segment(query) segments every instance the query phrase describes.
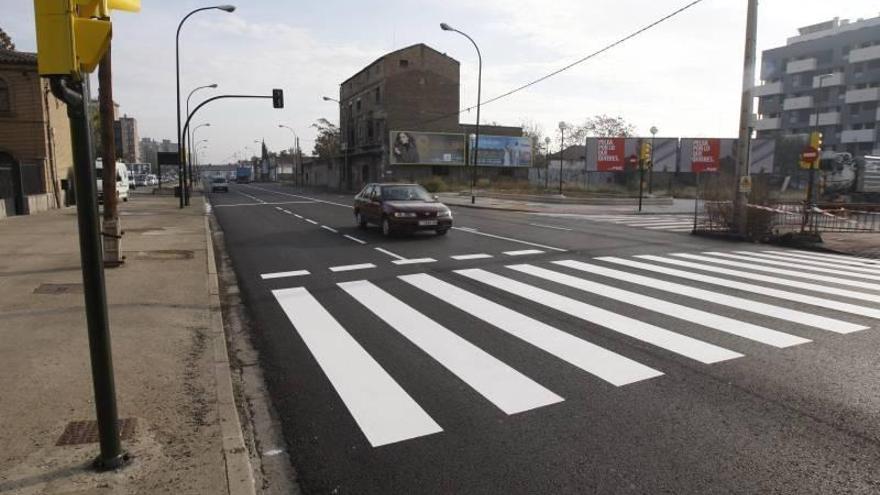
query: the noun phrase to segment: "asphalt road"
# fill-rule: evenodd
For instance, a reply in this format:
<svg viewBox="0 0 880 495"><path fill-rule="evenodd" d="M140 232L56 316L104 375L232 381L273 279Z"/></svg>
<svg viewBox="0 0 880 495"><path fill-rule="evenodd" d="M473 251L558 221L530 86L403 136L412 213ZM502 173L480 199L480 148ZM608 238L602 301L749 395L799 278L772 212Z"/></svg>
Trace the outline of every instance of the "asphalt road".
<svg viewBox="0 0 880 495"><path fill-rule="evenodd" d="M464 493L880 493L880 265L769 247L696 238L680 231L682 219L558 216L453 208L456 229L442 238L431 234L385 239L375 227L363 231L355 226L349 198L254 183L210 196L254 324L254 337L300 483L307 493L405 494Z"/></svg>

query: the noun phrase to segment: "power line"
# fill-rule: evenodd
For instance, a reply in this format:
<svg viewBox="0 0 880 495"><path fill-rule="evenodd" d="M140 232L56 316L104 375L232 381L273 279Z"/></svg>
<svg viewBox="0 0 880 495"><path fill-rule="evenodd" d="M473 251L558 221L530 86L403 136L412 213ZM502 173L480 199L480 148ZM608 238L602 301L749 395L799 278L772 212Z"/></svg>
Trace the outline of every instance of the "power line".
<svg viewBox="0 0 880 495"><path fill-rule="evenodd" d="M689 3L643 27L616 41L563 67L543 76L490 99L480 103L481 106L495 102L519 92L555 76L591 59L624 43L663 23L680 14L703 2L705 0L694 0ZM471 111L477 107L474 105L469 107L463 108L456 112L443 115L429 120L423 121L418 124L425 124L434 122L452 116Z"/></svg>

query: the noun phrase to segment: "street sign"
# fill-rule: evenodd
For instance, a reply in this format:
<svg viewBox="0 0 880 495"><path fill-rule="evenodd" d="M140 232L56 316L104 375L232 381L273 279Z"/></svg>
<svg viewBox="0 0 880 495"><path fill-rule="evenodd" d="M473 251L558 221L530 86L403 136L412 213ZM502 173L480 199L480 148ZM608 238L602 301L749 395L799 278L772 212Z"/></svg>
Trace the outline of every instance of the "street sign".
<svg viewBox="0 0 880 495"><path fill-rule="evenodd" d="M634 154L628 157L627 161L629 165L634 167L638 165L638 156Z"/></svg>
<svg viewBox="0 0 880 495"><path fill-rule="evenodd" d="M751 176L745 175L747 176L741 176L740 179L739 189L740 193L746 194L750 194L752 190L752 181Z"/></svg>
<svg viewBox="0 0 880 495"><path fill-rule="evenodd" d="M818 152L814 147L808 146L803 149L801 156L802 161L814 161L818 156Z"/></svg>

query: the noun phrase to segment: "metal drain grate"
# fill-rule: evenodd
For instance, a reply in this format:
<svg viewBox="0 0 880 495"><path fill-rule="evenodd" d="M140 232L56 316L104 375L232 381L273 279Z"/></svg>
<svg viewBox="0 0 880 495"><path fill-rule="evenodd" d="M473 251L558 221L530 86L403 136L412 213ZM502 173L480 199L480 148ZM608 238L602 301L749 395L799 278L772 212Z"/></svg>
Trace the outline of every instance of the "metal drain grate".
<svg viewBox="0 0 880 495"><path fill-rule="evenodd" d="M99 440L97 421L93 420L85 421L73 421L68 423L60 438L56 441L56 446L73 445L77 445L91 443L97 443ZM134 436L136 428L136 418L123 418L118 420L118 424L121 440L130 440Z"/></svg>
<svg viewBox="0 0 880 495"><path fill-rule="evenodd" d="M150 251L138 251L135 257L139 260L153 260L157 261L178 260L192 259L194 256L194 252L190 250L154 250Z"/></svg>
<svg viewBox="0 0 880 495"><path fill-rule="evenodd" d="M45 283L37 287L33 292L35 294L44 294L55 295L59 294L82 293L83 291L83 286L79 283Z"/></svg>

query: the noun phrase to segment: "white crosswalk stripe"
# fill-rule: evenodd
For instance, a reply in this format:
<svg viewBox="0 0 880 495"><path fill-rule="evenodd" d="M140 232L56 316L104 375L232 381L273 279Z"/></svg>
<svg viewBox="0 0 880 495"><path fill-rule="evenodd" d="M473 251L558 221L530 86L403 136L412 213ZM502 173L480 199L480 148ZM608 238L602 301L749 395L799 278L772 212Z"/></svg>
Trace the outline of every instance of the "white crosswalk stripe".
<svg viewBox="0 0 880 495"><path fill-rule="evenodd" d="M764 253L788 256L799 258L815 260L832 261L836 263L861 267L880 269L880 260L873 260L865 258L850 257L846 257L835 255L829 255L826 253L809 253L801 251L796 251L792 250L786 251L781 251L771 250Z"/></svg>
<svg viewBox="0 0 880 495"><path fill-rule="evenodd" d="M569 218L605 223L611 223L636 228L644 228L655 231L676 232L691 232L693 227L693 217L689 215L600 215L566 214L543 213L535 215L548 217Z"/></svg>
<svg viewBox="0 0 880 495"><path fill-rule="evenodd" d="M876 267L860 267L829 260L824 261L813 259L807 259L797 258L794 261L790 255L780 255L764 252L736 251L737 254L749 254L753 256L775 260L784 261L790 261L811 266L833 268L875 275L880 275L880 268Z"/></svg>
<svg viewBox="0 0 880 495"><path fill-rule="evenodd" d="M334 303L326 308L305 286L270 291L369 444L376 447L443 432L443 428L420 405L355 338L378 328L406 341L413 355L397 354L383 359L433 360L442 366L449 379L468 386L505 414L512 415L564 402L564 398L496 355L495 344L478 346L459 334L461 330L474 328L494 332L528 345L517 352L536 352L571 365L581 379L624 389L646 380L659 380L676 368L664 369L660 356L673 354L708 365L744 357L740 350L710 343L721 332L741 341L743 347L759 354L812 342L808 348L822 344L822 340L872 328L858 318L880 320L880 291L880 285L858 279L873 267L851 259L820 258L813 267L833 270L835 276L772 265L812 260L801 253L777 250L765 252L746 251L598 257L591 260L542 260L499 266L455 270L447 274L410 273L396 277L395 282L382 278L335 283L331 289L347 296L329 297L322 288L319 296ZM354 298L356 315L347 314L346 320L365 322L353 335L333 317L332 311L352 311L337 298ZM268 285L302 280L300 271L261 274ZM528 315L529 309L560 314L556 324ZM610 331L622 336L614 352L601 344ZM381 285L402 282L408 290L394 296ZM656 349L650 366L643 362L645 343ZM798 329L819 329L841 335L819 334L797 335ZM688 336L676 330L674 321L688 322ZM426 304L441 304L428 317L420 307ZM485 259L483 254L462 254L452 259ZM662 316L664 323L648 323L649 314ZM722 316L711 309L713 304L727 307ZM624 304L638 309L631 312L620 309ZM597 305L613 303L614 311ZM348 272L352 266L334 267ZM784 331L773 327L784 322ZM628 348L638 352L630 358Z"/></svg>
<svg viewBox="0 0 880 495"><path fill-rule="evenodd" d="M363 280L338 284L341 288L393 328L506 413L514 414L559 402L563 399L426 316L369 282Z"/></svg>
<svg viewBox="0 0 880 495"><path fill-rule="evenodd" d="M761 258L758 254L752 254L748 252L739 252L747 254L738 254L718 252L707 252L704 254L759 263L767 265L776 266L787 268L794 268L802 270L807 270L812 272L827 273L835 275L842 275L869 280L880 281L880 274L874 275L862 274L840 269L834 269L810 266L800 263L794 263Z"/></svg>

